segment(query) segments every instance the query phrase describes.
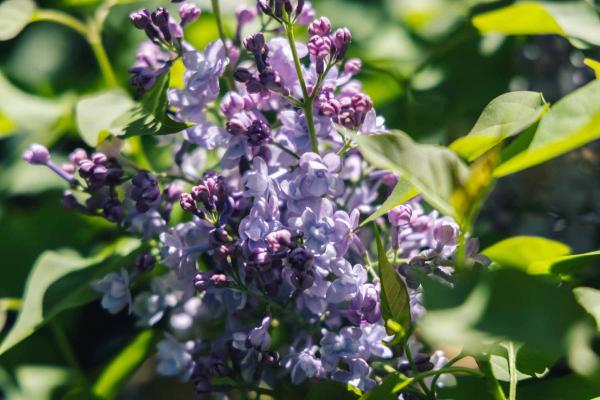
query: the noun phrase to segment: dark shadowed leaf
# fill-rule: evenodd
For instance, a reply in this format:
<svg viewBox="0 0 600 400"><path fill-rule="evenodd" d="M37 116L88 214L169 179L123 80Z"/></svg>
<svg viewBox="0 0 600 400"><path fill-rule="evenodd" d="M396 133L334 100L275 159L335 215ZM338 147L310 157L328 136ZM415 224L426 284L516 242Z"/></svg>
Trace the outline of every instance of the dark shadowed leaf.
<svg viewBox="0 0 600 400"><path fill-rule="evenodd" d="M140 240L124 238L107 247L96 256L89 258L83 258L74 252L69 250L57 251L45 251L37 260L29 276L23 297L23 304L16 322L5 338L0 346L0 355L14 346L30 335L49 320L64 310L82 305L96 298L99 294L91 289L90 282L102 276L111 270L119 267L123 257L127 256L140 246Z"/></svg>

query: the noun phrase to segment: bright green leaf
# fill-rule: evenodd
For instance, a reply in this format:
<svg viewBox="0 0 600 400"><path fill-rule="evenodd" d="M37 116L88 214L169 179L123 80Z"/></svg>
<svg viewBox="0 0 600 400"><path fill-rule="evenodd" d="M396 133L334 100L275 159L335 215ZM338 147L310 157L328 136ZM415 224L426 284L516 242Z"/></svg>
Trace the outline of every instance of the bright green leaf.
<svg viewBox="0 0 600 400"><path fill-rule="evenodd" d="M109 134L109 129L113 121L131 108L133 102L125 92L121 90L111 90L84 97L79 100L76 106L76 120L79 131L82 138L89 146L94 147L98 144L99 135L104 134Z"/></svg>
<svg viewBox="0 0 600 400"><path fill-rule="evenodd" d="M22 307L16 322L3 341L0 346L0 355L20 342L33 333L49 320L64 310L82 305L96 298L98 294L90 287L89 283L117 267L114 262L107 262L108 258L112 256L124 257L134 251L140 244L140 240L124 238L112 245L107 247L96 256L89 258L83 258L72 251L46 251L38 259L33 267L26 283ZM122 261L119 257L116 261Z"/></svg>
<svg viewBox="0 0 600 400"><path fill-rule="evenodd" d="M593 252L563 256L534 262L528 267L528 271L533 274L546 274L551 273L561 275L571 275L579 269L581 268L600 261L600 251L595 251Z"/></svg>
<svg viewBox="0 0 600 400"><path fill-rule="evenodd" d="M9 40L17 36L31 20L36 7L35 3L31 0L6 0L0 4L0 41L4 41Z"/></svg>
<svg viewBox="0 0 600 400"><path fill-rule="evenodd" d="M443 214L458 218L451 203L452 193L467 180L469 172L468 167L460 160L456 154L446 148L433 145L415 143L409 136L399 131L378 135L356 136L360 151L367 160L376 167L395 171L414 186L432 206L439 210Z"/></svg>
<svg viewBox="0 0 600 400"><path fill-rule="evenodd" d="M118 393L120 388L148 357L155 352L155 346L160 336L157 330L145 330L138 334L134 340L129 344L115 357L111 361L103 370L93 386L92 391L93 395L98 399L113 399Z"/></svg>
<svg viewBox="0 0 600 400"><path fill-rule="evenodd" d="M595 80L563 98L551 108L549 112L544 115L527 149L504 162L496 168L494 175L498 177L514 173L554 158L600 137L600 81Z"/></svg>
<svg viewBox="0 0 600 400"><path fill-rule="evenodd" d="M584 0L577 1L558 2L540 1L523 1L494 10L482 13L474 17L472 21L475 27L483 34L533 35L556 34L572 39L572 43L579 46L581 41L595 45L600 45L600 21L593 6Z"/></svg>
<svg viewBox="0 0 600 400"><path fill-rule="evenodd" d="M560 242L540 237L528 236L516 236L499 242L483 250L482 253L498 264L502 267L511 268L517 268L532 274L549 273L545 271L543 273L540 269L530 270L529 267L533 262L548 260L571 254L571 249L566 245Z"/></svg>
<svg viewBox="0 0 600 400"><path fill-rule="evenodd" d="M127 137L143 135L162 135L180 132L188 127L188 124L177 122L171 119L167 113L168 102L167 101L167 92L169 85L170 73L163 73L156 81L151 89L145 93L140 103L135 104L131 109L113 121L110 131L114 136Z"/></svg>
<svg viewBox="0 0 600 400"><path fill-rule="evenodd" d="M369 392L365 393L359 400L395 400L399 397L397 393L401 392L401 391L413 382L413 378L406 377L405 375L398 373L392 373L385 377L382 383Z"/></svg>
<svg viewBox="0 0 600 400"><path fill-rule="evenodd" d="M491 101L485 108L476 123L467 136L459 138L450 145L451 149L467 160L472 161L504 140L521 132L540 118L547 108L541 94L536 92L518 91L504 94Z"/></svg>
<svg viewBox="0 0 600 400"><path fill-rule="evenodd" d="M404 340L411 327L410 305L408 292L404 283L398 274L389 262L378 231L379 230L375 230L375 237L377 248L381 286L381 305L383 318L386 323L386 328L389 334L396 334L395 342ZM390 320L394 322L392 325L386 322Z"/></svg>
<svg viewBox="0 0 600 400"><path fill-rule="evenodd" d="M418 190L405 180L404 179L400 179L394 188L392 192L380 207L359 225L362 227L371 222L384 215L394 208L408 201L418 195Z"/></svg>

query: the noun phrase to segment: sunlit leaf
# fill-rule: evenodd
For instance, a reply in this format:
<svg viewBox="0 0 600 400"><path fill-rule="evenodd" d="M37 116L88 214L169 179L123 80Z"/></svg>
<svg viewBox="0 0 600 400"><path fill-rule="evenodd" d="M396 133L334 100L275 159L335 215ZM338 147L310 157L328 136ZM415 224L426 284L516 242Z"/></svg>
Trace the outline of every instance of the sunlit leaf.
<svg viewBox="0 0 600 400"><path fill-rule="evenodd" d="M495 176L503 176L514 173L554 158L600 137L600 81L596 80L566 96L554 105L549 112L545 114L540 122L537 130L526 150L515 155L498 166L494 172Z"/></svg>
<svg viewBox="0 0 600 400"><path fill-rule="evenodd" d="M99 136L103 134L108 136L111 125L115 119L131 108L133 102L127 94L121 90L111 90L83 97L77 102L76 109L76 120L79 131L82 138L88 145L93 147L97 145Z"/></svg>
<svg viewBox="0 0 600 400"><path fill-rule="evenodd" d="M530 265L538 261L544 261L571 254L571 249L566 245L560 242L540 237L528 236L516 236L501 241L483 250L482 253L500 266L507 268L517 268L533 274L545 273L549 273L538 268L534 269L530 269Z"/></svg>
<svg viewBox="0 0 600 400"><path fill-rule="evenodd" d="M548 273L569 275L576 272L583 267L596 263L600 260L600 251L596 251L592 252L572 255L567 255L560 257L537 261L535 261L529 265L528 269L529 273L536 274L546 274Z"/></svg>
<svg viewBox="0 0 600 400"><path fill-rule="evenodd" d="M31 20L36 7L34 1L30 0L6 0L0 4L0 41L3 41L11 39L17 36Z"/></svg>
<svg viewBox="0 0 600 400"><path fill-rule="evenodd" d="M159 332L155 330L146 330L139 333L130 344L121 350L102 371L92 388L93 395L100 399L112 399L118 394L119 390L122 386L148 357L156 351L155 346L160 336Z"/></svg>
<svg viewBox="0 0 600 400"><path fill-rule="evenodd" d="M494 99L486 106L475 125L467 135L458 139L451 144L450 148L466 159L471 161L478 157L504 140L521 132L540 118L542 114L546 111L547 107L541 94L536 92L518 91L504 94Z"/></svg>
<svg viewBox="0 0 600 400"><path fill-rule="evenodd" d="M457 217L451 202L452 194L468 177L469 171L467 166L459 159L457 155L448 149L440 146L414 143L405 133L398 131L379 135L360 136L356 137L361 153L371 164L379 168L395 171L414 186L430 204L443 214Z"/></svg>
<svg viewBox="0 0 600 400"><path fill-rule="evenodd" d="M377 229L375 233L379 266L379 271L381 282L381 306L383 319L386 323L386 329L390 335L396 335L394 342L398 343L406 338L411 326L410 304L409 299L408 292L404 283L398 274L389 262Z"/></svg>
<svg viewBox="0 0 600 400"><path fill-rule="evenodd" d="M32 270L26 283L22 308L14 325L0 345L0 355L4 353L30 335L49 320L64 310L84 304L96 298L98 294L92 290L89 284L92 280L100 277L116 267L115 262L107 262L109 257L125 257L136 249L140 244L140 240L124 238L109 246L97 255L90 258L83 258L72 251L46 251L39 257ZM120 258L115 261L123 261Z"/></svg>
<svg viewBox="0 0 600 400"><path fill-rule="evenodd" d="M483 34L533 35L556 34L572 39L572 43L580 46L580 41L595 45L600 45L600 21L593 6L584 0L560 2L538 1L527 1L519 2L501 8L476 15L472 21L475 27Z"/></svg>
<svg viewBox="0 0 600 400"><path fill-rule="evenodd" d="M400 179L391 193L380 207L359 225L362 227L371 222L384 215L394 208L408 201L418 195L418 190L405 180L404 179Z"/></svg>

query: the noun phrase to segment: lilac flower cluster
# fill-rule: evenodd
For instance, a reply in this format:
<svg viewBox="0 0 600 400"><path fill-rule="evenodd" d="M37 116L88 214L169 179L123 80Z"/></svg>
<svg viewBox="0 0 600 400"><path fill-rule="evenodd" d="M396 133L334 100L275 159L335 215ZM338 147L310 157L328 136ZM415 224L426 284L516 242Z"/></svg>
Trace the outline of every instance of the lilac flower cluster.
<svg viewBox="0 0 600 400"><path fill-rule="evenodd" d="M382 374L372 364L377 361L408 375L444 365L432 359L414 337L408 341L416 358L409 363L408 354L393 345L382 318L381 287L373 262L371 230L359 227L360 218L372 212L380 193L389 193L397 180L391 171L370 171L351 139L351 132L370 135L386 129L356 77L361 71L360 59L343 60L353 36L347 28L334 29L326 17L317 18L309 3L299 0L260 0L256 10L242 7L236 13L238 26L234 40L219 39L199 52L184 41L182 27L199 18L200 10L189 4L180 5L180 23L175 23L164 8L134 12L130 20L150 38L141 46L131 82L140 90L148 90L179 56L186 68L183 88L168 91L169 106L179 120L192 126L169 140L176 148L174 165L168 172L154 173L140 169L118 154L95 153L90 157L81 148L71 153L69 165L56 167L44 146L34 145L23 156L30 164L45 165L65 179L73 188L64 196L67 207L102 217L144 237L150 249L138 256L134 272L116 271L93 283L93 288L102 294L102 306L112 313L127 309L137 316L138 326L165 328L165 339L158 344L158 373L192 382L199 396L236 389L230 384L215 384L216 378L230 378L248 388L289 378L294 384L329 379L346 383L366 392L381 382ZM387 230L395 267L408 286L414 320L422 316L421 289L415 271L433 274L450 282L459 229L452 220L424 210L417 199L389 211L389 224L378 221ZM159 263L167 270L151 280L150 287L132 297L128 287L141 275ZM279 28L242 36L259 14L264 27L275 23ZM309 42L297 42L290 30L297 24L308 25ZM221 161L216 173L202 162L209 153ZM185 217L171 220L172 208L178 202ZM468 257L476 257L476 242L468 248ZM206 326L219 326L218 334L207 331ZM274 341L274 333L288 341ZM220 83L229 83L226 92ZM75 198L75 190L85 199Z"/></svg>

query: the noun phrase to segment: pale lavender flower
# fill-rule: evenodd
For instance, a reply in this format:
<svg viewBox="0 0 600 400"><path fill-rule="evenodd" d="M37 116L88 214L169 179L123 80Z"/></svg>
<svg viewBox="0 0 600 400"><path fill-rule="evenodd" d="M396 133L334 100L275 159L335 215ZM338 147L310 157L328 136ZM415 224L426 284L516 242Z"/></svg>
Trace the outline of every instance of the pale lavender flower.
<svg viewBox="0 0 600 400"><path fill-rule="evenodd" d="M324 368L329 371L334 371L336 368L340 360L352 359L357 357L359 350L359 340L362 334L361 329L354 327L344 327L338 333L330 332L331 331L326 332L320 342L321 348L321 356Z"/></svg>
<svg viewBox="0 0 600 400"><path fill-rule="evenodd" d="M131 309L132 296L129 289L130 279L128 272L124 269L122 269L118 272L111 272L101 279L93 281L91 285L93 289L102 294L102 298L101 303L102 307L112 314L116 314L118 313L127 307Z"/></svg>
<svg viewBox="0 0 600 400"><path fill-rule="evenodd" d="M376 386L376 382L368 376L371 374L372 370L364 359L356 358L345 360L345 361L349 368L348 370L337 370L332 375L333 380L350 384L364 391L368 391L372 389Z"/></svg>
<svg viewBox="0 0 600 400"><path fill-rule="evenodd" d="M158 351L158 358L157 371L162 375L172 377L177 377L180 381L185 382L189 380L192 374L194 366L194 362L192 357L192 353L196 344L192 341L181 343L176 340L171 335L166 335L164 339L158 343L157 347Z"/></svg>
<svg viewBox="0 0 600 400"><path fill-rule="evenodd" d="M289 370L292 381L295 384L299 384L308 379L324 377L325 373L321 360L315 356L318 350L318 346L313 346L306 348L297 353L295 353L287 359L283 365L287 369Z"/></svg>

